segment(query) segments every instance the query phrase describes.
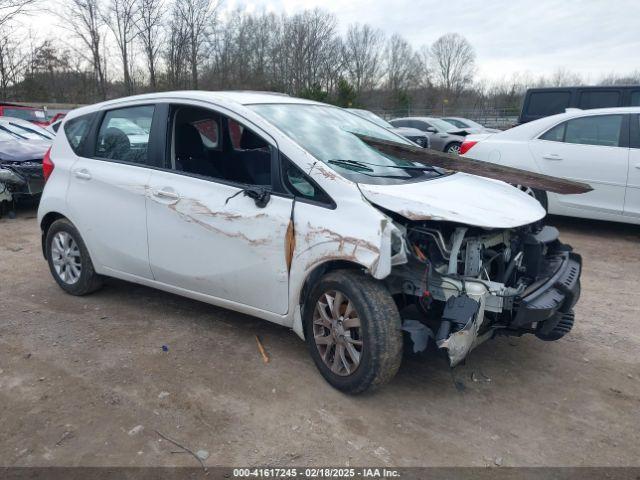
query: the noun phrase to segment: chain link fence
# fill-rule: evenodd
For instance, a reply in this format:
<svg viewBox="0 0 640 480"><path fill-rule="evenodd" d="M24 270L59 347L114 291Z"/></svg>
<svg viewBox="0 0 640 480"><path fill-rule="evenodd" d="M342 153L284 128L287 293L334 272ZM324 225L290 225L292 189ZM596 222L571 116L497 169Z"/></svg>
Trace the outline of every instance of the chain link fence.
<svg viewBox="0 0 640 480"><path fill-rule="evenodd" d="M437 109L415 108L408 107L399 109L379 109L373 108L370 110L386 120L403 117L457 117L466 118L477 122L489 128L506 129L510 128L517 124L519 111L512 109L497 109L493 108L481 109Z"/></svg>

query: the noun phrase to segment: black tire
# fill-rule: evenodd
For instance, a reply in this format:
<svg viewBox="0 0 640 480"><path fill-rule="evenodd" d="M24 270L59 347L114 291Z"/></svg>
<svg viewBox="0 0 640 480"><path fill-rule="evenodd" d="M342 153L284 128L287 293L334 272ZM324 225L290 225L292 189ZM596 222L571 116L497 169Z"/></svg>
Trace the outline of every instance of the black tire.
<svg viewBox="0 0 640 480"><path fill-rule="evenodd" d="M444 152L446 153L458 155L460 150L461 144L462 143L457 142L453 142L451 143L446 145Z"/></svg>
<svg viewBox="0 0 640 480"><path fill-rule="evenodd" d="M355 394L379 387L392 379L397 372L401 362L403 350L403 341L400 314L392 297L388 291L381 283L359 271L351 270L337 270L322 277L310 292L306 302L303 319L306 342L313 360L323 376L333 387L346 393ZM313 317L320 297L330 291L340 292L351 301L360 321L362 348L359 364L352 373L345 375L337 375L324 362L314 337Z"/></svg>
<svg viewBox="0 0 640 480"><path fill-rule="evenodd" d="M60 287L69 294L79 296L91 293L99 289L103 283L102 277L95 272L92 262L85 244L81 236L73 224L68 220L63 218L55 221L48 230L45 241L45 251L50 270L52 275ZM52 243L55 236L60 232L65 232L74 240L78 247L80 254L80 262L81 268L80 275L76 282L70 284L61 279L54 266L52 251Z"/></svg>
<svg viewBox="0 0 640 480"><path fill-rule="evenodd" d="M548 201L547 194L544 190L533 189L533 197L537 200L538 200L542 207L544 208L545 212L548 212Z"/></svg>

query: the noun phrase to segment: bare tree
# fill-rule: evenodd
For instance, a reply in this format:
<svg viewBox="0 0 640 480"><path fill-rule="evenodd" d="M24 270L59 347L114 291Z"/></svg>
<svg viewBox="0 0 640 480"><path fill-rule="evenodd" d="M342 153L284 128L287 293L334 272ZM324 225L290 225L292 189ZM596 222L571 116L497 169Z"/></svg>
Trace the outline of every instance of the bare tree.
<svg viewBox="0 0 640 480"><path fill-rule="evenodd" d="M207 36L207 28L213 28L216 20L216 12L218 4L214 3L210 0L178 0L175 4L178 13L181 18L186 34L189 51L188 51L191 74L191 85L193 89L198 89L198 66L203 53Z"/></svg>
<svg viewBox="0 0 640 480"><path fill-rule="evenodd" d="M471 84L475 70L475 53L473 48L469 42L462 36L456 33L447 33L434 42L431 48L431 52L434 64L434 70L436 82L446 93L455 97L459 96L465 87Z"/></svg>
<svg viewBox="0 0 640 480"><path fill-rule="evenodd" d="M16 17L28 11L38 0L0 0L0 26L3 26L7 24Z"/></svg>
<svg viewBox="0 0 640 480"><path fill-rule="evenodd" d="M187 30L182 16L176 4L174 4L169 22L169 31L167 36L166 47L164 51L165 62L167 66L167 83L170 88L186 88L186 60L189 50Z"/></svg>
<svg viewBox="0 0 640 480"><path fill-rule="evenodd" d="M158 58L161 46L162 25L164 13L164 4L163 0L138 0L139 20L137 26L139 37L145 54L149 76L149 85L152 90L156 90L157 86L156 70Z"/></svg>
<svg viewBox="0 0 640 480"><path fill-rule="evenodd" d="M364 90L374 89L380 77L383 35L381 31L373 28L366 24L353 24L348 29L343 44L342 52L346 73L346 77L353 86L357 95L358 95Z"/></svg>
<svg viewBox="0 0 640 480"><path fill-rule="evenodd" d="M113 33L120 53L123 71L123 81L126 93L131 94L133 90L131 78L131 61L130 57L134 39L139 33L137 26L138 4L136 0L110 0L108 8L104 16L104 20Z"/></svg>
<svg viewBox="0 0 640 480"><path fill-rule="evenodd" d="M73 33L89 51L89 55L81 54L87 57L91 64L94 74L95 81L100 98L106 99L107 92L106 87L106 83L105 66L103 60L104 39L102 29L104 25L101 9L100 0L67 0L67 3L59 14L62 20L62 26Z"/></svg>
<svg viewBox="0 0 640 480"><path fill-rule="evenodd" d="M12 33L0 35L0 95L3 100L9 98L9 87L15 85L21 76L25 66L22 60L23 56L18 42L16 42Z"/></svg>
<svg viewBox="0 0 640 480"><path fill-rule="evenodd" d="M393 94L407 90L416 84L419 68L418 60L411 46L405 39L395 33L389 40L387 45L385 54L386 58L386 86Z"/></svg>

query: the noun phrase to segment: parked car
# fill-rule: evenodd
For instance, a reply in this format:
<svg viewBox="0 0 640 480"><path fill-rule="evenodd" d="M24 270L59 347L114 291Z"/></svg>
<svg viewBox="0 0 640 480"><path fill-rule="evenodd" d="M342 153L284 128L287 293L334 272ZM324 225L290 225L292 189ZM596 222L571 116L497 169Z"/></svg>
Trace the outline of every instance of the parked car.
<svg viewBox="0 0 640 480"><path fill-rule="evenodd" d="M443 120L430 117L407 117L394 119L388 123L396 127L406 127L415 128L426 133L430 141L430 148L441 151L453 154L457 154L464 139L465 131Z"/></svg>
<svg viewBox="0 0 640 480"><path fill-rule="evenodd" d="M453 125L459 129L465 130L467 136L469 134L492 133L497 133L502 131L498 129L488 128L472 120L466 118L458 117L442 117L441 119Z"/></svg>
<svg viewBox="0 0 640 480"><path fill-rule="evenodd" d="M0 129L13 135L20 139L35 142L41 142L49 146L54 135L44 128L31 122L19 118L7 117L0 117Z"/></svg>
<svg viewBox="0 0 640 480"><path fill-rule="evenodd" d="M367 110L361 109L350 108L346 110L351 112L375 123L380 126L389 130L415 143L424 148L429 148L430 146L429 137L423 132L415 128L403 127L395 127L388 122L372 112Z"/></svg>
<svg viewBox="0 0 640 480"><path fill-rule="evenodd" d="M29 122L14 118L0 117L0 214L7 209L12 213L12 208L7 208L16 200L26 197L33 197L41 193L44 185L44 181L42 169L42 162L44 155L51 144L50 138L40 132L41 128Z"/></svg>
<svg viewBox="0 0 640 480"><path fill-rule="evenodd" d="M332 386L354 394L385 383L395 375L402 357L404 328L418 352L434 341L449 357L452 366L463 360L474 346L494 336L533 333L543 340L556 340L572 329L574 305L579 295L580 257L559 241L557 229L540 227L545 211L533 198L503 182L440 169L383 154L361 141L359 134L414 146L392 132L340 108L303 99L260 92L199 92L156 93L115 100L75 110L67 116L42 166L47 181L38 212L44 253L55 281L68 294L85 295L99 288L105 276L123 279L253 315L292 328L306 343L317 368ZM122 119L150 127L146 146L134 149L118 126ZM231 138L232 129L241 132L238 143Z"/></svg>
<svg viewBox="0 0 640 480"><path fill-rule="evenodd" d="M49 132L54 135L56 135L62 123L63 119L59 119L59 120L54 121L45 127L45 129Z"/></svg>
<svg viewBox="0 0 640 480"><path fill-rule="evenodd" d="M593 192L577 195L560 195L526 188L527 192L539 200L549 213L578 217L640 224L640 107L610 109L574 110L533 121L497 134L468 136L460 152L470 158L519 168L545 174L588 183L593 187Z"/></svg>
<svg viewBox="0 0 640 480"><path fill-rule="evenodd" d="M47 124L46 114L44 109L7 102L0 102L0 116L4 116L26 120L41 126L46 126Z"/></svg>
<svg viewBox="0 0 640 480"><path fill-rule="evenodd" d="M616 107L640 106L640 84L630 86L592 86L570 87L536 88L528 89L525 95L521 112L518 122L521 124L548 116L564 112L568 108L590 109Z"/></svg>

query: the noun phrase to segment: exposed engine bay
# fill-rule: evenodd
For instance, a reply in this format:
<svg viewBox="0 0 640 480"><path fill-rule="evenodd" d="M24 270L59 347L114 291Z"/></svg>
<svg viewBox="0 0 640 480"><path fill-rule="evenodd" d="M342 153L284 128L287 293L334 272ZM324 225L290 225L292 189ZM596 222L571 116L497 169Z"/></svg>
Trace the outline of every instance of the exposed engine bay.
<svg viewBox="0 0 640 480"><path fill-rule="evenodd" d="M579 298L581 261L570 246L560 243L558 229L537 223L511 229L486 229L445 222L404 222L403 245L395 245L397 259L400 248L404 253L402 260L396 262L387 281L390 290L401 306L415 305L419 318L403 318L403 329L410 333L415 352L424 349L427 343L426 338L432 338L440 349L446 349L452 366L462 361L472 349L480 343L497 335L519 335L532 333L542 340L557 340L570 331L574 320L573 307Z"/></svg>

